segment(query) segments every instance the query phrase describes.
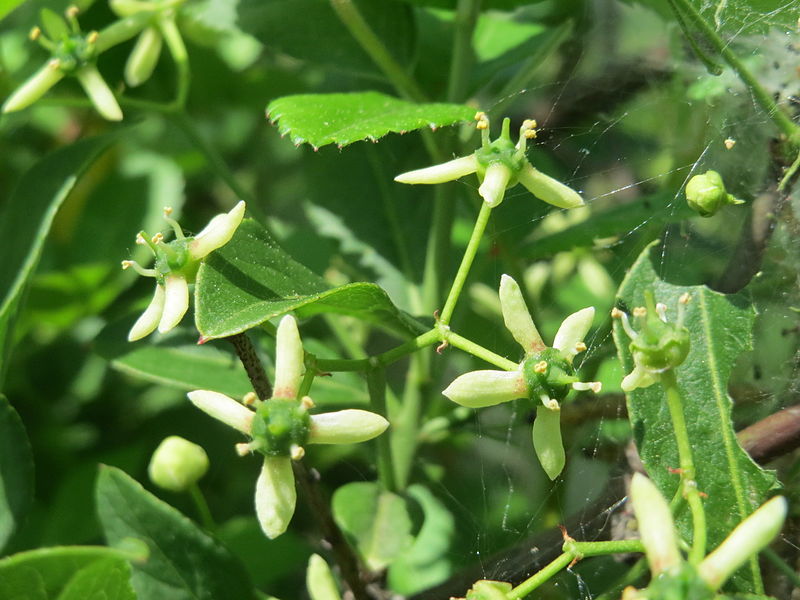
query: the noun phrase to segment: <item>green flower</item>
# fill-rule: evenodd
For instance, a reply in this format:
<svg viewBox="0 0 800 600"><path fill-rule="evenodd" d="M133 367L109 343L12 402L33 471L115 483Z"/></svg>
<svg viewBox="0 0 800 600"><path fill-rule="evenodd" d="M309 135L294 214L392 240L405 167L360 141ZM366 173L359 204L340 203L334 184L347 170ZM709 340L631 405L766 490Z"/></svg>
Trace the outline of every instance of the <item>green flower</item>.
<svg viewBox="0 0 800 600"><path fill-rule="evenodd" d="M397 182L411 184L435 184L450 181L475 172L480 180L479 194L489 206L494 207L502 202L506 190L520 183L539 199L561 208L574 208L585 204L579 194L567 186L535 169L526 158L526 141L536 137L536 122L532 120L523 121L516 145L510 140L510 119L504 119L501 136L492 142L489 137L489 122L485 113L480 112L475 115L482 135L482 146L472 154L433 166L404 173L394 178Z"/></svg>
<svg viewBox="0 0 800 600"><path fill-rule="evenodd" d="M206 413L250 437L250 442L237 444L237 452L241 455L257 452L263 455L263 465L256 484L255 501L257 517L264 532L271 540L285 531L294 513L296 497L291 460L301 460L305 453L305 444L350 444L372 439L383 433L389 424L381 415L362 410L351 409L313 415L307 412L315 405L309 397L297 398L304 368L304 353L295 318L287 315L280 322L277 333L274 389L272 398L266 401L258 400L252 393L241 403L220 393L204 390L190 392L188 396L192 403Z"/></svg>
<svg viewBox="0 0 800 600"><path fill-rule="evenodd" d="M42 29L35 27L30 34L30 39L38 42L51 53L51 58L6 100L1 111L5 113L19 111L33 104L65 76L75 76L98 112L105 118L112 121L120 121L124 116L113 93L95 66L98 49L99 34L94 31L84 35L77 20L78 8L73 5L65 11L66 21L49 9L42 9L41 14Z"/></svg>
<svg viewBox="0 0 800 600"><path fill-rule="evenodd" d="M162 334L176 327L187 311L189 303L189 284L193 283L201 260L213 251L223 246L231 239L243 218L246 206L244 201L240 201L230 212L215 216L203 230L195 236L186 237L181 227L171 216L172 208L164 208L165 218L173 229L176 239L166 243L162 234L150 236L144 232L137 234L136 243L148 246L154 254L155 262L153 269L145 269L133 260L122 261L122 269L132 268L143 276L155 278L157 283L154 296L147 308L130 330L127 340L136 341L148 335L157 328Z"/></svg>
<svg viewBox="0 0 800 600"><path fill-rule="evenodd" d="M633 309L633 324L626 313L616 308L612 309L611 316L621 321L622 328L631 341L629 346L634 363L634 369L621 382L622 391L629 392L637 388L645 388L659 381L661 374L682 364L689 352L690 346L689 332L684 326L686 306L691 299L688 293L682 295L678 302L678 310L676 322L672 323L668 322L666 315L667 306L661 303L656 304L652 292L648 289L645 293L646 306Z"/></svg>
<svg viewBox="0 0 800 600"><path fill-rule="evenodd" d="M683 558L679 548L679 539L668 503L653 483L643 475L635 473L631 483L631 500L652 575L651 583L645 591L628 587L623 594L623 600L636 600L670 598L690 598L700 600L711 597L739 567L769 544L780 531L787 513L786 499L778 495L765 503L740 523L714 551L709 554L696 566L689 565Z"/></svg>
<svg viewBox="0 0 800 600"><path fill-rule="evenodd" d="M525 357L515 371L480 370L461 375L443 391L444 395L458 404L473 408L485 407L521 398L530 398L537 402L537 415L533 428L533 442L536 453L546 473L553 480L563 469L565 458L560 429L560 403L571 390L600 392L600 382L580 382L573 366L573 357L587 348L583 340L591 325L595 308L588 307L569 316L562 322L551 348L545 345L529 313L517 282L508 275L502 275L499 293L502 311L506 327L525 351Z"/></svg>

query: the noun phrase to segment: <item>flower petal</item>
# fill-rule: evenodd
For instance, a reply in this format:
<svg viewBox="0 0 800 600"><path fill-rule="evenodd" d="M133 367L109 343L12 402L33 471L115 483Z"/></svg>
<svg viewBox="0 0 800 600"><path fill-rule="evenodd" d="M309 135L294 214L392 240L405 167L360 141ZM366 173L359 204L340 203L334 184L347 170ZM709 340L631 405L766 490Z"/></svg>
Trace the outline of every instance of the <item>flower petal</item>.
<svg viewBox="0 0 800 600"><path fill-rule="evenodd" d="M552 409L539 405L533 426L532 435L534 448L540 463L548 477L553 481L562 471L565 464L565 456L560 427L560 409Z"/></svg>
<svg viewBox="0 0 800 600"><path fill-rule="evenodd" d="M499 293L501 308L506 328L510 331L515 340L520 344L527 353L543 350L546 347L533 321L525 303L520 287L512 277L504 274L501 278Z"/></svg>
<svg viewBox="0 0 800 600"><path fill-rule="evenodd" d="M150 78L157 64L161 51L163 38L161 33L156 26L148 26L140 34L133 49L130 54L126 63L124 75L126 83L131 87L137 87Z"/></svg>
<svg viewBox="0 0 800 600"><path fill-rule="evenodd" d="M287 315L282 318L277 329L276 344L275 379L273 398L285 398L294 399L297 395L304 367L304 352L296 321L291 315Z"/></svg>
<svg viewBox="0 0 800 600"><path fill-rule="evenodd" d="M399 175L394 178L395 181L408 184L436 184L454 180L466 175L473 173L477 170L477 161L474 155L464 156L441 164L421 169L410 171Z"/></svg>
<svg viewBox="0 0 800 600"><path fill-rule="evenodd" d="M552 347L559 350L571 359L577 354L576 345L583 341L592 323L594 317L595 311L594 307L587 307L572 314L565 318L556 334Z"/></svg>
<svg viewBox="0 0 800 600"><path fill-rule="evenodd" d="M625 392L630 392L638 388L645 388L650 386L657 382L657 378L652 374L639 366L635 366L632 372L623 378L621 385L621 389Z"/></svg>
<svg viewBox="0 0 800 600"><path fill-rule="evenodd" d="M383 433L389 425L388 421L380 415L367 411L355 409L348 409L339 411L314 415L310 417L310 427L309 442L320 444L343 444L363 442L374 438Z"/></svg>
<svg viewBox="0 0 800 600"><path fill-rule="evenodd" d="M146 309L133 325L128 335L128 341L136 341L152 333L156 328L162 316L165 300L165 291L162 285L157 284L154 296Z"/></svg>
<svg viewBox="0 0 800 600"><path fill-rule="evenodd" d="M239 431L250 435L254 413L250 410L235 400L223 394L208 390L198 390L187 393L187 396L194 405L214 418Z"/></svg>
<svg viewBox="0 0 800 600"><path fill-rule="evenodd" d="M215 216L202 231L198 233L188 245L188 249L191 259L200 260L213 251L225 245L233 236L244 216L246 205L245 201L240 201L231 211Z"/></svg>
<svg viewBox="0 0 800 600"><path fill-rule="evenodd" d="M325 560L317 554L312 554L309 561L306 573L306 587L311 600L341 600L338 587L329 566Z"/></svg>
<svg viewBox="0 0 800 600"><path fill-rule="evenodd" d="M641 538L653 577L678 567L682 561L675 526L668 503L650 479L639 473L635 473L631 482L630 491L631 499L636 517Z"/></svg>
<svg viewBox="0 0 800 600"><path fill-rule="evenodd" d="M2 112L7 113L17 111L26 108L35 102L40 98L52 87L65 76L64 74L51 60L37 71L9 96L3 105Z"/></svg>
<svg viewBox="0 0 800 600"><path fill-rule="evenodd" d="M698 567L698 573L714 590L718 589L746 560L768 545L779 533L783 525L787 512L787 503L784 497L777 496L765 503L738 525L719 546L702 561Z"/></svg>
<svg viewBox="0 0 800 600"><path fill-rule="evenodd" d="M528 397L528 390L521 371L509 371L481 370L467 373L456 378L442 393L451 400L463 406L478 408L490 406L520 398Z"/></svg>
<svg viewBox="0 0 800 600"><path fill-rule="evenodd" d="M178 325L188 309L189 300L188 283L184 277L177 275L169 275L165 277L164 285L165 289L165 300L163 312L158 327L159 333L166 333Z"/></svg>
<svg viewBox="0 0 800 600"><path fill-rule="evenodd" d="M486 170L485 176L478 190L479 194L489 206L493 208L499 205L502 201L507 187L512 174L510 168L501 162L494 162L489 165Z"/></svg>
<svg viewBox="0 0 800 600"><path fill-rule="evenodd" d="M123 119L123 114L113 93L97 69L91 65L83 67L76 72L76 76L88 96L99 113L106 119L112 121L118 121Z"/></svg>
<svg viewBox="0 0 800 600"><path fill-rule="evenodd" d="M268 538L273 539L285 532L294 513L296 501L296 493L292 468L291 459L287 457L265 457L261 471L256 484L255 499L256 514L261 527Z"/></svg>
<svg viewBox="0 0 800 600"><path fill-rule="evenodd" d="M576 191L553 178L541 172L528 163L526 163L518 174L519 183L526 187L533 195L546 202L555 206L566 209L575 208L583 205L584 201Z"/></svg>

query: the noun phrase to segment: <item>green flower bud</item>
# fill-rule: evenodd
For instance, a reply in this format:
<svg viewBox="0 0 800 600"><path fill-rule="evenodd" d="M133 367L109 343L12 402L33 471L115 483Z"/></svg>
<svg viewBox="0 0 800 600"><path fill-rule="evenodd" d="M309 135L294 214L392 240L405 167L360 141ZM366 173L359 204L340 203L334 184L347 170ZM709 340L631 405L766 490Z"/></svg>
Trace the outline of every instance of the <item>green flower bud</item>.
<svg viewBox="0 0 800 600"><path fill-rule="evenodd" d="M467 593L465 600L507 600L507 594L513 589L511 584L506 582L487 580L476 581Z"/></svg>
<svg viewBox="0 0 800 600"><path fill-rule="evenodd" d="M331 571L327 563L322 557L317 554L312 554L309 561L306 573L306 586L311 600L341 600L341 596L339 592L338 587Z"/></svg>
<svg viewBox="0 0 800 600"><path fill-rule="evenodd" d="M727 193L723 180L718 172L710 170L703 174L693 176L686 185L685 192L687 202L691 208L704 217L711 217L722 207L728 204L740 204L744 202Z"/></svg>
<svg viewBox="0 0 800 600"><path fill-rule="evenodd" d="M176 436L170 436L163 440L153 454L148 467L148 475L154 484L164 489L175 492L182 492L187 490L206 474L209 466L209 460L203 448L183 438Z"/></svg>
<svg viewBox="0 0 800 600"><path fill-rule="evenodd" d="M151 26L144 29L138 38L125 66L125 80L130 87L137 87L146 81L152 74L160 56L163 40L161 33L156 26Z"/></svg>

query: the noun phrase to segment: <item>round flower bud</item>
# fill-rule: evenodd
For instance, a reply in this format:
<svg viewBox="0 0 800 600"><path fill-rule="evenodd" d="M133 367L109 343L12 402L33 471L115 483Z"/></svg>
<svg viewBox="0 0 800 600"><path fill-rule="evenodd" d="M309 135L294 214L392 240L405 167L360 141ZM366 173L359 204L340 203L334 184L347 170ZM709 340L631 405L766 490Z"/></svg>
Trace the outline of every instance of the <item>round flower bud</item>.
<svg viewBox="0 0 800 600"><path fill-rule="evenodd" d="M704 217L712 217L723 206L727 204L740 204L744 202L727 193L723 180L718 172L710 170L705 173L692 177L687 184L685 190L686 199L690 207Z"/></svg>
<svg viewBox="0 0 800 600"><path fill-rule="evenodd" d="M203 448L183 438L176 436L171 436L164 439L153 454L148 467L148 474L152 482L161 488L175 492L184 492L205 475L209 466L209 460Z"/></svg>

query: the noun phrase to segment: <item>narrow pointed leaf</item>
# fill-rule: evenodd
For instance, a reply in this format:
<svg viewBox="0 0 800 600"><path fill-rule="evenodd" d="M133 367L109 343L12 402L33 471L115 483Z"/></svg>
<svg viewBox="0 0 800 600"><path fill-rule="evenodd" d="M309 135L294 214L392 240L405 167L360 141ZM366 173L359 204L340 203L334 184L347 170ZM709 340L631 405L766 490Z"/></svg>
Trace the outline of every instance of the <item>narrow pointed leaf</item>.
<svg viewBox="0 0 800 600"><path fill-rule="evenodd" d="M740 353L751 348L754 311L748 300L740 295L722 295L704 286L676 286L659 279L653 263L659 252L650 245L637 259L618 291L618 301L628 307L644 305L643 291L649 288L654 290L656 300L672 308L673 319L679 296L687 292L692 296L686 314L686 325L691 335L691 350L685 362L676 371L679 388L682 392L685 417L697 472L696 480L700 491L709 495L704 501L706 513L715 517L708 519L708 548L715 548L734 527L764 501L768 491L777 485L774 474L761 469L738 444L731 420L731 400L727 393L727 382L735 361ZM679 466L677 448L662 385L658 383L643 389L636 389L627 394L629 415L638 449L649 475L665 496L671 499L679 483L679 478L664 466ZM634 366L628 349L629 340L615 321L614 336L625 372L629 373ZM738 591L752 591L757 563L750 562L731 581ZM690 517L685 507L676 516L677 527L685 539L691 539Z"/></svg>
<svg viewBox="0 0 800 600"><path fill-rule="evenodd" d="M0 551L5 546L26 514L33 497L33 459L31 449L20 417L4 396L0 394Z"/></svg>

